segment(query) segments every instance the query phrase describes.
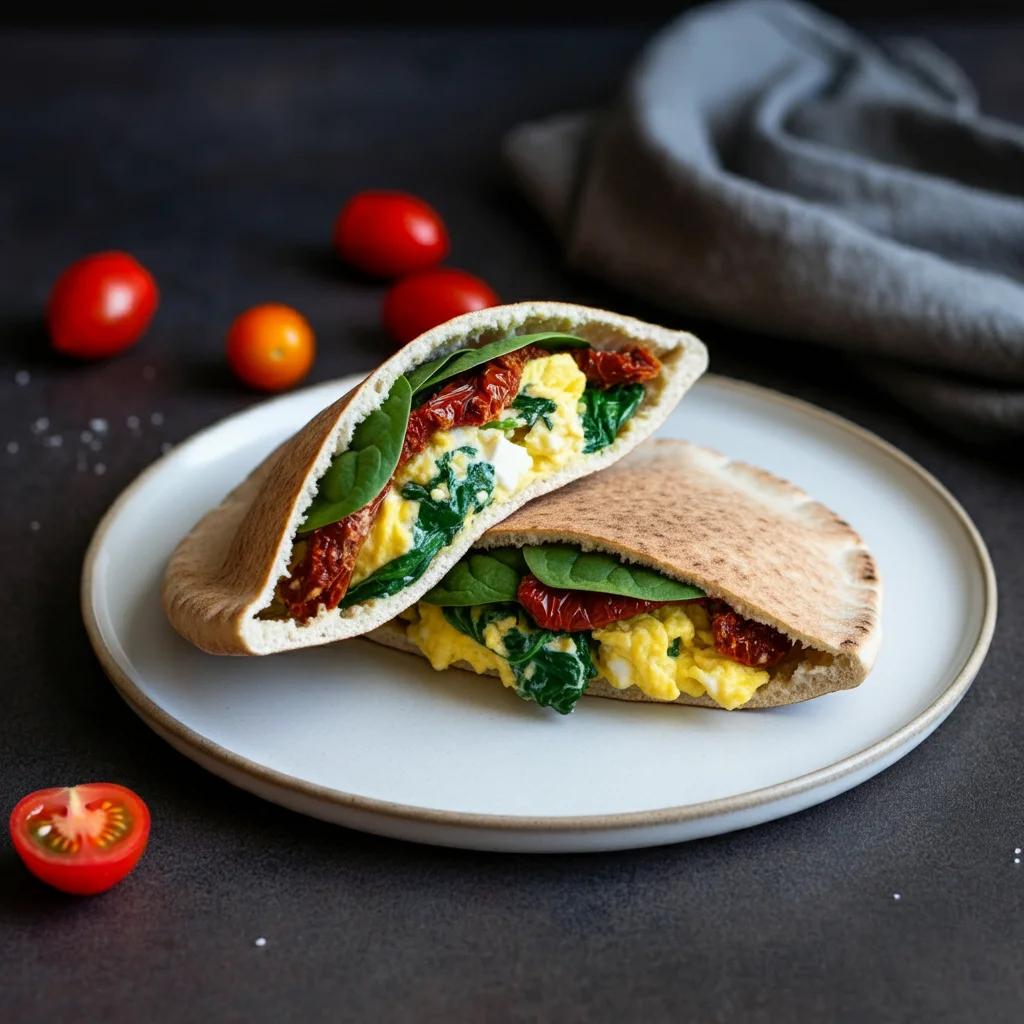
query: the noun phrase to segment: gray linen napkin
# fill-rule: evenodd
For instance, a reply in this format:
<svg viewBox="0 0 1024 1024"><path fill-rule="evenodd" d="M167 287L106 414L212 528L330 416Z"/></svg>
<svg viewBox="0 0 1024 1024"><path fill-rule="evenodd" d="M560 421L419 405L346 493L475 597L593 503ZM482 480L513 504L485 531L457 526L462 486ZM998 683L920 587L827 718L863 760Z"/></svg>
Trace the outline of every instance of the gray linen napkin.
<svg viewBox="0 0 1024 1024"><path fill-rule="evenodd" d="M870 375L906 403L961 432L1010 436L1024 432L1024 129L980 115L972 87L958 68L929 44L908 39L876 45L816 9L786 0L743 0L709 5L681 16L656 37L633 70L617 103L606 114L574 113L518 127L505 138L504 155L524 191L563 240L569 263L673 309L717 318L749 329L828 343L867 357Z"/></svg>

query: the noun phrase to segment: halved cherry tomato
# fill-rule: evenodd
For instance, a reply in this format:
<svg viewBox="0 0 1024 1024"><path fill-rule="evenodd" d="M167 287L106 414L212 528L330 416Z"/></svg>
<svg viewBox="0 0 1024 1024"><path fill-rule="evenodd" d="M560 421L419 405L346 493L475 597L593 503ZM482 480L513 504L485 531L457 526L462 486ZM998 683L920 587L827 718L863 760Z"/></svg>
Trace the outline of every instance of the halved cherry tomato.
<svg viewBox="0 0 1024 1024"><path fill-rule="evenodd" d="M227 358L234 373L244 382L252 387L267 391L283 390L296 384L307 375L315 358L315 341L313 332L304 317L291 307L278 304L267 304L254 307L241 314L229 329L227 341Z"/></svg>
<svg viewBox="0 0 1024 1024"><path fill-rule="evenodd" d="M449 247L448 233L442 220L435 210L422 200L410 194L396 191L363 191L351 197L342 209L334 225L334 243L342 257L355 267L375 276L394 278L434 266L447 255Z"/></svg>
<svg viewBox="0 0 1024 1024"><path fill-rule="evenodd" d="M145 849L150 829L150 815L145 803L131 790L113 783L95 783L73 787L41 790L23 798L15 807L10 818L10 832L16 851L31 872L44 882L62 891L77 894L95 894L105 891L122 879L133 869Z"/></svg>
<svg viewBox="0 0 1024 1024"><path fill-rule="evenodd" d="M395 340L404 344L426 331L460 314L497 305L501 302L496 293L482 280L464 271L446 268L439 268L416 273L404 278L393 285L385 296L383 314L385 327Z"/></svg>
<svg viewBox="0 0 1024 1024"><path fill-rule="evenodd" d="M146 330L157 308L159 297L154 279L140 263L126 252L110 251L84 257L69 266L58 278L50 294L47 309L47 320L53 345L59 351L82 358L99 358L112 355L134 344Z"/></svg>

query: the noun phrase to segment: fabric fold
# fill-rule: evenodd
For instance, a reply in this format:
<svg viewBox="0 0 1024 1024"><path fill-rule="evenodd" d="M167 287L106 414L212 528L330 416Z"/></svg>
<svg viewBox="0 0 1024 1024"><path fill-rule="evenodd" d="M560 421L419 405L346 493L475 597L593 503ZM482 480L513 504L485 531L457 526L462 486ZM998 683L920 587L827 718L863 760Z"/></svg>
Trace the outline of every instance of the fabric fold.
<svg viewBox="0 0 1024 1024"><path fill-rule="evenodd" d="M1006 395L1024 391L1024 128L980 115L974 90L960 68L924 41L900 39L878 45L815 9L787 0L740 0L695 9L670 24L647 47L613 106L605 112L573 112L516 128L504 141L505 157L525 193L561 239L570 264L673 310L705 316L752 330L825 343L869 358L884 357L906 365L914 386L888 388L917 409L928 386L948 401L943 423L964 415L970 425L1010 436L1024 431L1019 415L1007 415Z"/></svg>

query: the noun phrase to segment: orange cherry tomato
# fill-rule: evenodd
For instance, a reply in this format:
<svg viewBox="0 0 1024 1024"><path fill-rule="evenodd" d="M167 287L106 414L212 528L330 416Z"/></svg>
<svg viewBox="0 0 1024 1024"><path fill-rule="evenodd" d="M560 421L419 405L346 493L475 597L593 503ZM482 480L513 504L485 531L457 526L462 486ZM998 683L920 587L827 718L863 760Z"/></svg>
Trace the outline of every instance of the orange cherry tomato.
<svg viewBox="0 0 1024 1024"><path fill-rule="evenodd" d="M333 235L335 246L343 258L353 266L375 276L393 278L434 266L448 254L449 240L445 225L435 210L418 197L403 192L374 190L357 193L346 202L335 223Z"/></svg>
<svg viewBox="0 0 1024 1024"><path fill-rule="evenodd" d="M315 358L315 341L313 332L305 318L291 307L278 304L266 304L251 308L237 318L229 330L227 340L227 357L232 370L243 382L256 389L268 391L284 390L300 382L309 372Z"/></svg>
<svg viewBox="0 0 1024 1024"><path fill-rule="evenodd" d="M500 304L500 298L484 281L462 270L446 268L437 268L409 275L392 285L385 297L383 309L384 325L393 338L403 345L424 332L460 314Z"/></svg>
<svg viewBox="0 0 1024 1024"><path fill-rule="evenodd" d="M103 358L114 354L136 343L148 327L158 305L159 297L154 279L140 263L127 253L111 251L86 256L67 267L54 284L47 306L47 320L53 346L61 352L82 358Z"/></svg>
<svg viewBox="0 0 1024 1024"><path fill-rule="evenodd" d="M16 851L31 872L44 882L64 892L86 895L104 892L125 877L136 865L146 846L150 829L150 815L145 803L130 789L111 783L96 783L72 787L41 790L23 798L15 807L10 818L9 829Z"/></svg>

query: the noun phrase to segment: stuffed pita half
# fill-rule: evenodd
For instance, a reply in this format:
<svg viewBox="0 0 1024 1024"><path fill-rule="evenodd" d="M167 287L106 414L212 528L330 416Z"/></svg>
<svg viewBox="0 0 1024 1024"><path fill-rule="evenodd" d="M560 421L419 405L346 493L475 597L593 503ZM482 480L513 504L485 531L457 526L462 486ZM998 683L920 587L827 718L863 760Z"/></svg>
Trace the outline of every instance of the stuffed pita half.
<svg viewBox="0 0 1024 1024"><path fill-rule="evenodd" d="M612 464L652 434L707 366L707 351L696 337L600 310L558 303L522 303L465 314L416 338L274 452L181 540L167 567L163 587L163 607L175 630L205 651L220 654L265 654L357 636L393 618L433 588L481 534L527 501Z"/></svg>
<svg viewBox="0 0 1024 1024"><path fill-rule="evenodd" d="M568 713L581 695L690 704L729 709L782 706L861 684L872 668L880 642L881 582L872 556L851 526L796 487L763 471L684 441L649 441L611 468L531 502L489 530L437 586L401 616L369 634L369 639L427 657L438 671L451 665L497 676L520 696Z"/></svg>

